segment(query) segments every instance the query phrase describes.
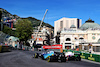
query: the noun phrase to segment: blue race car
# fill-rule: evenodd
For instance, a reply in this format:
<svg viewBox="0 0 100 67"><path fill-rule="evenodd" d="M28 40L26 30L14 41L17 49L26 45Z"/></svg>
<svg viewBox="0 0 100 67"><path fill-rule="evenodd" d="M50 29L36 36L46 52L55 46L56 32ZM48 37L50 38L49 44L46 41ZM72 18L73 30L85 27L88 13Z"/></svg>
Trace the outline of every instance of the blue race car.
<svg viewBox="0 0 100 67"><path fill-rule="evenodd" d="M38 58L39 57L43 59L46 59L50 56L54 55L54 51L48 51L48 52L36 53L32 56L35 58Z"/></svg>
<svg viewBox="0 0 100 67"><path fill-rule="evenodd" d="M57 61L62 62L66 62L66 58L64 53L56 52L52 51L48 51L48 52L39 53L35 53L33 56L34 58L38 58L39 57L43 59L43 60L47 60L48 62Z"/></svg>

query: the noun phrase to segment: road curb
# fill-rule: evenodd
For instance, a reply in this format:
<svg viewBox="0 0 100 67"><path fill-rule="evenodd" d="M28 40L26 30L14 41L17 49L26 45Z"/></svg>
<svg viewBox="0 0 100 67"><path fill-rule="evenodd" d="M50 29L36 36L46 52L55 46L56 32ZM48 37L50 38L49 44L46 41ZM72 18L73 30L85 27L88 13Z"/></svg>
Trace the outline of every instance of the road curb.
<svg viewBox="0 0 100 67"><path fill-rule="evenodd" d="M80 59L83 61L84 61L96 64L100 64L100 62L97 62L85 59Z"/></svg>

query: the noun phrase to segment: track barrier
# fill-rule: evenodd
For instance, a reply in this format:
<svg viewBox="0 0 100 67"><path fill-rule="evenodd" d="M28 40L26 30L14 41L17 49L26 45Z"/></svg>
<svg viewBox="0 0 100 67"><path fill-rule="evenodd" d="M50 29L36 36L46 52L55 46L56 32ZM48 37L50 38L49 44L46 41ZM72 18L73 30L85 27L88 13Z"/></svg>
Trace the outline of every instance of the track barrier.
<svg viewBox="0 0 100 67"><path fill-rule="evenodd" d="M80 53L81 55L80 54L81 58L93 61L100 62L100 55L88 53L79 51L71 50L63 50L63 52L67 52L70 51L74 53Z"/></svg>
<svg viewBox="0 0 100 67"><path fill-rule="evenodd" d="M0 53L3 52L7 52L11 51L11 47L7 45L0 45Z"/></svg>

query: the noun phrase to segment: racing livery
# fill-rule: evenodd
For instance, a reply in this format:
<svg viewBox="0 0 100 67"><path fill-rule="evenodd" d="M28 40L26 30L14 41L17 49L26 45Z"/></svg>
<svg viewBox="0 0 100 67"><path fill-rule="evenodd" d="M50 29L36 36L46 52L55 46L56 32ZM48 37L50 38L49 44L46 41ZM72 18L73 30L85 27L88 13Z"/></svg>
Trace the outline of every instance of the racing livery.
<svg viewBox="0 0 100 67"><path fill-rule="evenodd" d="M65 52L65 56L67 61L73 60L77 61L81 61L80 53L75 53L69 52Z"/></svg>
<svg viewBox="0 0 100 67"><path fill-rule="evenodd" d="M62 62L66 62L66 59L68 61L73 60L77 61L81 61L81 58L79 53L65 52L64 54L61 49L62 49L62 45L53 45L51 46L43 46L43 48L49 50L50 48L50 51L46 51L41 53L36 53L32 56L35 58L38 58L39 57L44 60L47 60L49 62L55 61ZM59 50L60 50L60 51L59 52Z"/></svg>
<svg viewBox="0 0 100 67"><path fill-rule="evenodd" d="M66 62L66 58L64 53L57 52L51 51L47 51L49 52L38 53L34 53L36 54L32 57L36 58L40 57L41 58L48 61L48 62L57 61L62 62Z"/></svg>

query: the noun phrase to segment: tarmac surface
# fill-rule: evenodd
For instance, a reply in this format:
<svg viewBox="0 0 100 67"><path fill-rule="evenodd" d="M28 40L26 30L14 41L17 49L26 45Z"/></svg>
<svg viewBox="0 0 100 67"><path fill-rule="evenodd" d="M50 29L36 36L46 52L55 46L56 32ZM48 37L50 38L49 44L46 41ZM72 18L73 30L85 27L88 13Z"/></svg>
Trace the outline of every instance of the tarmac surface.
<svg viewBox="0 0 100 67"><path fill-rule="evenodd" d="M0 53L0 67L100 67L100 64L98 63L97 63L90 61L85 60L79 61L68 61L60 63L58 62L48 62L45 60L43 60L39 58L38 59L32 58L32 55L36 52L34 51L30 51L16 50L11 51L13 52L8 52Z"/></svg>

